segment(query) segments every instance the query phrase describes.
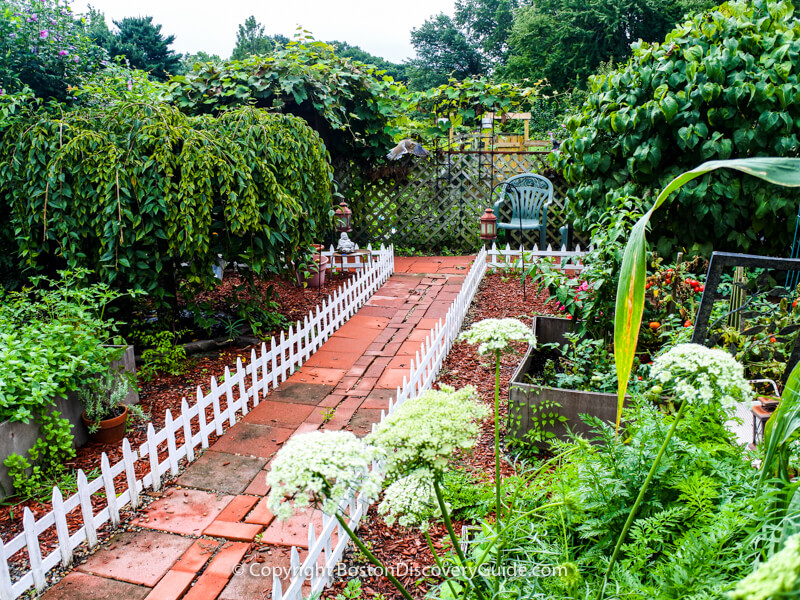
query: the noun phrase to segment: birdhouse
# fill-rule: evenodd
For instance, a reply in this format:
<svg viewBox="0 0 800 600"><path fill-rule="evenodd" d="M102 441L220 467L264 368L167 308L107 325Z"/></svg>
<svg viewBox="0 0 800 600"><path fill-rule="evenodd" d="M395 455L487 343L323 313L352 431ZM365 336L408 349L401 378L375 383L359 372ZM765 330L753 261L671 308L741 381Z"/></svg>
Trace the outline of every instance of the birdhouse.
<svg viewBox="0 0 800 600"><path fill-rule="evenodd" d="M486 241L491 241L497 239L497 218L494 214L492 208L488 206L480 219L480 239Z"/></svg>
<svg viewBox="0 0 800 600"><path fill-rule="evenodd" d="M345 201L342 201L334 213L336 230L341 233L349 232L352 230L351 225L352 212L347 205Z"/></svg>

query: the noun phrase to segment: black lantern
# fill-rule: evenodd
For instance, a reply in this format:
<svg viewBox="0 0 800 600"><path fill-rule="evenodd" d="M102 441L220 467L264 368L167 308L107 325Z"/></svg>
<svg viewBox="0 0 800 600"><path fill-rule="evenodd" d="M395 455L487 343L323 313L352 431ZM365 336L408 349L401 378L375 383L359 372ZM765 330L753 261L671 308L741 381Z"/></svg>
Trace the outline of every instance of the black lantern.
<svg viewBox="0 0 800 600"><path fill-rule="evenodd" d="M351 224L352 212L349 208L344 199L334 213L335 219L335 223L337 232L344 233L352 231Z"/></svg>
<svg viewBox="0 0 800 600"><path fill-rule="evenodd" d="M486 241L494 241L497 237L497 217L495 216L491 207L485 209L485 213L480 217L480 239Z"/></svg>

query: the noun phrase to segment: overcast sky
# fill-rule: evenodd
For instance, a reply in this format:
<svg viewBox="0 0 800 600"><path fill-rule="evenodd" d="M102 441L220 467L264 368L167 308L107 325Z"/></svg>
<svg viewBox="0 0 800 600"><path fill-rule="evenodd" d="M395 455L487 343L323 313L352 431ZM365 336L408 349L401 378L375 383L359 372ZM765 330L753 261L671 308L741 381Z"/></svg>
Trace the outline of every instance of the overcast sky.
<svg viewBox="0 0 800 600"><path fill-rule="evenodd" d="M127 16L153 16L154 22L162 25L162 33L175 36L174 49L180 53L204 51L227 58L234 47L238 25L251 15L264 25L266 34L280 33L292 39L298 25L312 32L315 38L325 41L345 41L375 55L397 62L413 56L413 50L410 44L410 31L438 12L453 13L453 0L228 0L138 0L134 2L118 0L76 0L72 5L75 12L86 12L87 3L105 13L107 23L112 27L111 21Z"/></svg>

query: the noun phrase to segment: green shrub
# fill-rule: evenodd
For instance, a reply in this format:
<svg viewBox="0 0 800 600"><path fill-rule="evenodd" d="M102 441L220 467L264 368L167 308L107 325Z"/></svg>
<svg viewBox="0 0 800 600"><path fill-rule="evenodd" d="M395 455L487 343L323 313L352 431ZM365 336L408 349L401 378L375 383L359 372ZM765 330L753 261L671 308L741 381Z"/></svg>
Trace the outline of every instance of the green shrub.
<svg viewBox="0 0 800 600"><path fill-rule="evenodd" d="M61 477L64 471L63 463L74 456L71 424L54 409L54 399L77 389L87 381L108 370L111 361L120 357L120 349L106 346L121 341L115 337L116 322L104 319L104 307L120 295L104 284L84 285L86 271L60 272L60 280L54 281L44 278L33 278L36 289L26 288L19 292L4 293L0 287L0 421L36 422L40 426L39 437L27 457L13 454L4 460L17 494L23 497L39 495Z"/></svg>
<svg viewBox="0 0 800 600"><path fill-rule="evenodd" d="M187 117L175 108L163 104L117 103L112 106L72 111L58 119L37 115L14 126L0 141L0 234L5 226L16 240L22 262L36 269L89 267L99 279L118 287L139 289L151 293L156 302L174 301L179 281L198 287L212 287L216 282L212 268L220 255L228 262L246 263L254 274L280 271L298 252L308 247L329 223L331 201L329 156L319 137L300 119L246 107L217 116Z"/></svg>
<svg viewBox="0 0 800 600"><path fill-rule="evenodd" d="M618 195L633 195L644 199L643 208L649 208L654 194L678 174L706 160L763 156L797 156L798 150L800 47L799 26L793 5L788 1L758 0L751 2L731 2L692 17L669 34L663 44L635 44L633 58L626 66L591 80L591 91L581 114L567 120L570 135L556 156L556 166L573 185L569 202L579 229L587 229ZM659 254L666 257L676 246L702 250L730 250L783 255L791 242L798 202L798 194L728 170L720 170L683 187L658 220L651 223Z"/></svg>
<svg viewBox="0 0 800 600"><path fill-rule="evenodd" d="M354 60L337 56L332 46L307 38L300 38L266 56L252 56L243 60L229 60L222 64L195 64L191 73L173 78L172 102L188 114L217 114L232 107L248 105L303 117L322 136L332 155L371 159L383 157L388 149L394 146L389 119L397 112L391 100L394 86L390 78L383 78L374 68Z"/></svg>
<svg viewBox="0 0 800 600"><path fill-rule="evenodd" d="M0 0L0 56L4 57L0 65L0 88L9 93L17 93L29 89L37 98L65 100L68 94L68 86L77 84L81 76L102 69L107 53L90 39L85 20L75 18L67 1L55 0Z"/></svg>
<svg viewBox="0 0 800 600"><path fill-rule="evenodd" d="M120 349L105 346L115 342L116 322L103 319L105 305L120 296L105 284L96 284L81 288L82 281L88 274L81 270L60 272L60 280L53 281L43 277L32 280L39 287L5 294L0 290L0 421L5 420L28 422L52 403L53 398L75 391L84 379L107 370L110 362L119 357Z"/></svg>

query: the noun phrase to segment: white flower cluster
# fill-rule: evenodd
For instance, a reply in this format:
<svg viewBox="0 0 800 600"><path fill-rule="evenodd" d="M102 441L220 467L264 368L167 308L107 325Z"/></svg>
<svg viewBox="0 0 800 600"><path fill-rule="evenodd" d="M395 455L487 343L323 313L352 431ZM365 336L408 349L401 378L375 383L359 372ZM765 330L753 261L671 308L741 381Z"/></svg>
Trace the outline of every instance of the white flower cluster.
<svg viewBox="0 0 800 600"><path fill-rule="evenodd" d="M470 329L460 334L459 339L465 340L471 344L479 343L478 354L486 354L490 352L501 352L506 349L510 341L526 341L532 345L535 341L531 328L519 320L511 318L503 319L487 319L473 324Z"/></svg>
<svg viewBox="0 0 800 600"><path fill-rule="evenodd" d="M753 396L753 389L745 378L743 366L724 350L712 349L696 344L679 344L654 360L651 367L650 374L664 390L687 402L709 404L716 400L728 409L737 403L751 400Z"/></svg>
<svg viewBox="0 0 800 600"><path fill-rule="evenodd" d="M406 476L397 480L385 490L383 500L378 507L378 511L383 517L387 525L391 526L396 522L405 527L418 527L423 531L427 530L429 520L441 516L441 511L436 500L433 484L434 474L428 469L420 468Z"/></svg>
<svg viewBox="0 0 800 600"><path fill-rule="evenodd" d="M429 390L417 397L407 401L379 424L375 432L366 438L367 442L377 447L385 457L385 466L388 477L402 476L418 468L427 468L435 472L441 472L451 459L456 450L470 449L476 444L479 431L479 421L488 414L488 409L475 399L476 390L470 386L457 390L443 385L441 390Z"/></svg>
<svg viewBox="0 0 800 600"><path fill-rule="evenodd" d="M268 509L280 519L285 520L292 516L293 506L303 509L311 505L318 506L327 514L334 514L339 504L347 495L350 490L359 488L369 498L375 498L380 493L382 480L378 473L368 470L377 453L376 449L367 445L349 431L315 431L292 437L276 455L267 476L267 484L271 487L267 503Z"/></svg>
<svg viewBox="0 0 800 600"><path fill-rule="evenodd" d="M766 600L770 598L787 598L796 596L798 588L798 578L800 578L800 533L787 539L783 549L776 553L765 562L760 564L756 570L738 583L735 589L730 592L728 596L731 600Z"/></svg>

